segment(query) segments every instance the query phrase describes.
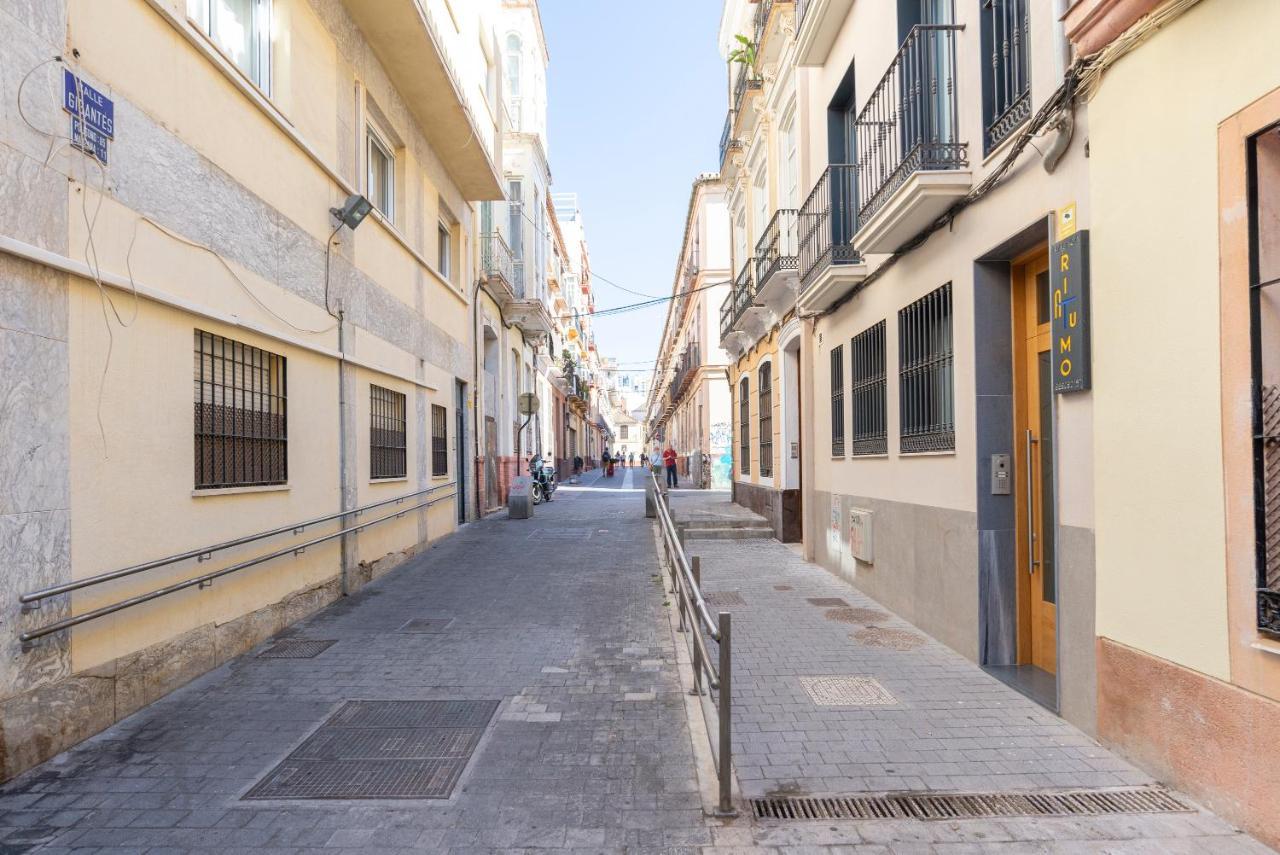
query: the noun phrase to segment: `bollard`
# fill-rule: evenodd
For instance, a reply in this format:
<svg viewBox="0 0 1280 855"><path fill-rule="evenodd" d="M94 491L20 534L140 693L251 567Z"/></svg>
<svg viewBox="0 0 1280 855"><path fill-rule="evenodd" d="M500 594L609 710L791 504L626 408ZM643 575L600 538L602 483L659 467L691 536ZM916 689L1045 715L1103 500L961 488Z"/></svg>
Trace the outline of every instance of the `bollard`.
<svg viewBox="0 0 1280 855"><path fill-rule="evenodd" d="M508 519L527 519L533 516L532 476L516 476L511 483L508 498Z"/></svg>
<svg viewBox="0 0 1280 855"><path fill-rule="evenodd" d="M729 612L720 612L718 616L719 640L719 701L718 705L719 721L719 750L718 754L719 766L719 801L717 816L736 816L737 812L733 805L732 798L731 719L731 619Z"/></svg>
<svg viewBox="0 0 1280 855"><path fill-rule="evenodd" d="M658 516L657 507L657 497L654 478L650 477L645 478L645 514L646 518L655 518Z"/></svg>
<svg viewBox="0 0 1280 855"><path fill-rule="evenodd" d="M702 663L701 658L701 648L696 639L693 645L693 687L690 694L702 695L701 684ZM695 556L690 558L691 570L696 591L700 592L700 558ZM693 617L693 630L700 634L701 630L699 617L696 613Z"/></svg>

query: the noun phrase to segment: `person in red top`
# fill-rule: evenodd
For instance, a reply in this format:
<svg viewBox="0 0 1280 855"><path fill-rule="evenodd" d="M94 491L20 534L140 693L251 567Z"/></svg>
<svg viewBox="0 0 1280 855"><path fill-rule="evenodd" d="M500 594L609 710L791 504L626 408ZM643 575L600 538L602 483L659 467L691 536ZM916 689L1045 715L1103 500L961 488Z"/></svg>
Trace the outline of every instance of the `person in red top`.
<svg viewBox="0 0 1280 855"><path fill-rule="evenodd" d="M671 488L678 487L677 469L676 467L678 456L676 451L669 445L662 453L662 458L666 469L667 481L667 486Z"/></svg>

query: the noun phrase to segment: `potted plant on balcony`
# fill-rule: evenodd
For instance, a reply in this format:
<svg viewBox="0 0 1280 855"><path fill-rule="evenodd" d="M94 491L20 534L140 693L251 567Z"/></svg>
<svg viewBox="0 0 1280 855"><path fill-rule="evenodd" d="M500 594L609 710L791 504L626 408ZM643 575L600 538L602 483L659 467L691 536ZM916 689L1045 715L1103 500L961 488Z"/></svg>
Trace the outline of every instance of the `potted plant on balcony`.
<svg viewBox="0 0 1280 855"><path fill-rule="evenodd" d="M730 62L741 64L747 67L747 72L753 75L757 56L757 46L748 36L737 34L733 37L740 45L730 52L728 56Z"/></svg>

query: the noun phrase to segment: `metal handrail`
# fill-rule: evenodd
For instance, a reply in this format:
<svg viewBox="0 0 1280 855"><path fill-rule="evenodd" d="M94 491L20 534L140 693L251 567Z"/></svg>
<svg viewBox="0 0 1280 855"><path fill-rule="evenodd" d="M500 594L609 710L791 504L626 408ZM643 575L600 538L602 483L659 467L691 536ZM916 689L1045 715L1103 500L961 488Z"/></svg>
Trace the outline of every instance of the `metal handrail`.
<svg viewBox="0 0 1280 855"><path fill-rule="evenodd" d="M25 645L39 638L167 595L194 586L205 587L217 578L270 561L291 553L295 555L302 553L308 548L348 534L354 533L382 522L401 517L410 512L428 507L457 495L456 491L448 495L428 499L408 508L300 543L199 576L189 579L77 615L54 622L19 635L19 640ZM456 481L415 494L456 486Z"/></svg>
<svg viewBox="0 0 1280 855"><path fill-rule="evenodd" d="M732 800L731 685L731 614L722 610L714 621L701 592L699 559L687 557L671 515L664 492L651 468L648 473L652 483L657 515L670 570L672 590L678 597L679 631L685 633L687 617L692 641L694 683L690 693L702 698L701 679L705 671L708 691L716 693L713 704L717 714L718 734L713 743L719 789L719 802L715 813L722 816L737 815ZM718 643L718 669L714 668L703 630Z"/></svg>
<svg viewBox="0 0 1280 855"><path fill-rule="evenodd" d="M85 578L20 595L19 600L24 605L54 596L122 578L141 572L194 558L202 561L210 559L214 553L285 533L298 534L312 526L350 515L357 515L370 510L435 492L456 485L450 482L366 505L350 510L342 511L223 542Z"/></svg>

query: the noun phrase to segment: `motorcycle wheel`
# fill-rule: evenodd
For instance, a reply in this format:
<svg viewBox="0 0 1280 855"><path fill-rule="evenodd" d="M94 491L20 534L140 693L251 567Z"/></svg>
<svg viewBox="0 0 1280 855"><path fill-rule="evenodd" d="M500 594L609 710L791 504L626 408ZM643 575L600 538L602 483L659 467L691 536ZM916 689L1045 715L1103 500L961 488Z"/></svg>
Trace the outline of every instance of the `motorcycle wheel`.
<svg viewBox="0 0 1280 855"><path fill-rule="evenodd" d="M543 501L542 488L541 484L535 481L532 486L532 499L534 505L538 505Z"/></svg>

